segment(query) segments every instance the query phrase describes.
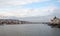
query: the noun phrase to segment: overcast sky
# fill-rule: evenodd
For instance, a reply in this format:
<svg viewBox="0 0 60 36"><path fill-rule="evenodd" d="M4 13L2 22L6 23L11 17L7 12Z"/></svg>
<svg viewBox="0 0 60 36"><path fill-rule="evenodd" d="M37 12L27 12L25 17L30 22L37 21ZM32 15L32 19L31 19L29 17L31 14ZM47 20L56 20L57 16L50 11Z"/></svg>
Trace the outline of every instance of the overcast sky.
<svg viewBox="0 0 60 36"><path fill-rule="evenodd" d="M51 15L57 12L60 11L60 0L0 0L0 16L17 16L17 17L30 17L30 16L47 16L47 15ZM57 9L58 11L56 11ZM56 11L56 12L55 11Z"/></svg>

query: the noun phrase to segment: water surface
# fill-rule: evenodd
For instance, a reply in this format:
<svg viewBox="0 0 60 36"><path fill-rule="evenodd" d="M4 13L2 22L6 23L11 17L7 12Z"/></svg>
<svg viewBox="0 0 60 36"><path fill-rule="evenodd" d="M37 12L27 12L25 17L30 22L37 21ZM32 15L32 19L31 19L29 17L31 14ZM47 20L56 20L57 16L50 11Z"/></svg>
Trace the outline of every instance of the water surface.
<svg viewBox="0 0 60 36"><path fill-rule="evenodd" d="M52 28L46 24L20 24L18 25L1 25L0 28L0 36L60 36L60 29L58 28Z"/></svg>

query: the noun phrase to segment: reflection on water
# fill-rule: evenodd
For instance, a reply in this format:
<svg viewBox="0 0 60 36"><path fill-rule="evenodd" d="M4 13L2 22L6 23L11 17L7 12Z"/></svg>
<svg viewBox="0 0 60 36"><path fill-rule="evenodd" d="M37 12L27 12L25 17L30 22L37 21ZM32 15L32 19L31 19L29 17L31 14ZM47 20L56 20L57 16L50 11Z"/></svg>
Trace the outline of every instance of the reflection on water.
<svg viewBox="0 0 60 36"><path fill-rule="evenodd" d="M60 24L54 24L56 25L49 24L47 24L53 28L60 28Z"/></svg>
<svg viewBox="0 0 60 36"><path fill-rule="evenodd" d="M58 28L52 28L46 24L21 24L19 25L6 25L0 26L0 36L60 36L60 29Z"/></svg>

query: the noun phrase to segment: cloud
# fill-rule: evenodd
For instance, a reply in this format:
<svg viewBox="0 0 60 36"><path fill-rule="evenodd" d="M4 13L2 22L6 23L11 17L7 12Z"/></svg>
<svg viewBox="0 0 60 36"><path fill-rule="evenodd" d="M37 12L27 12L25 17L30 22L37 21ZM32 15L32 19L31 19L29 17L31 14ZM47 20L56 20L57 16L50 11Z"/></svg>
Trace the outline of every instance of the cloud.
<svg viewBox="0 0 60 36"><path fill-rule="evenodd" d="M59 9L55 9L52 14L52 16L55 16L60 17L60 9L58 8Z"/></svg>
<svg viewBox="0 0 60 36"><path fill-rule="evenodd" d="M25 17L38 16L44 16L51 15L54 11L55 10L58 8L54 6L49 6L47 7L40 8L32 9L28 9L30 8L25 9L27 8L23 9L25 8L13 10L6 10L5 8L5 12L3 9L2 12L0 12L0 15L8 16L12 16L21 17ZM0 9L0 11L1 11L1 10Z"/></svg>
<svg viewBox="0 0 60 36"><path fill-rule="evenodd" d="M55 0L58 2L60 2L60 0Z"/></svg>
<svg viewBox="0 0 60 36"><path fill-rule="evenodd" d="M0 12L0 16L13 16L13 13L7 12Z"/></svg>
<svg viewBox="0 0 60 36"><path fill-rule="evenodd" d="M24 17L37 16L45 16L54 14L54 16L57 12L58 11L59 11L57 7L53 4L52 6L52 4L50 5L38 8L31 8L31 5L30 8L22 8L24 7L20 8L21 4L22 5L28 4L40 2L51 1L49 0L0 0L0 16L13 16L20 17ZM11 8L9 7L8 9L8 6L11 6ZM16 6L19 5L19 7ZM45 5L44 3L43 5ZM35 4L33 4L33 5L34 5ZM41 3L41 5L42 5L42 4ZM38 4L38 6L39 6L39 5ZM14 7L15 6L17 7ZM2 8L1 9L1 7L2 7ZM7 8L6 9L6 7L7 7ZM60 0L59 0L59 1L60 1Z"/></svg>
<svg viewBox="0 0 60 36"><path fill-rule="evenodd" d="M0 6L11 6L22 5L28 4L36 2L44 2L49 0L0 0Z"/></svg>

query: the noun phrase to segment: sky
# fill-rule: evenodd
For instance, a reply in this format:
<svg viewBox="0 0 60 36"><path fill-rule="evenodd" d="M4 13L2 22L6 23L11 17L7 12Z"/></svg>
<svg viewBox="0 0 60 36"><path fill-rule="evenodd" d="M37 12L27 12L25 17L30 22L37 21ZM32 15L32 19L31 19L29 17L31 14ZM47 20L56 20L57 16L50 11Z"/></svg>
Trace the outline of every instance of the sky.
<svg viewBox="0 0 60 36"><path fill-rule="evenodd" d="M56 12L58 15L60 12L59 13L60 9L60 0L0 0L0 16L12 16L21 17L25 17L38 16L45 16L54 14L55 16Z"/></svg>

